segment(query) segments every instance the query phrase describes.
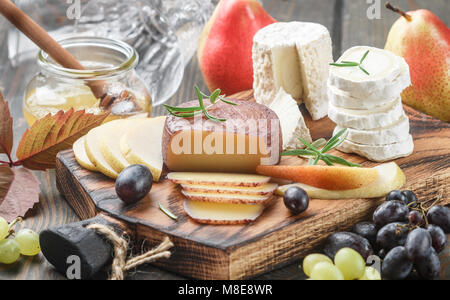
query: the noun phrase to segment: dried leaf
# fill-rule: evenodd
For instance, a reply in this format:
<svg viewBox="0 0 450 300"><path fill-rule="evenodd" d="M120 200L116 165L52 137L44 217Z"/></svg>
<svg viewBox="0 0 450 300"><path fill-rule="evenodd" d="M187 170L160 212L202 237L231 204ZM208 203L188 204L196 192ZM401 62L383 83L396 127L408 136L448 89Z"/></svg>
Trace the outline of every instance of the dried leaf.
<svg viewBox="0 0 450 300"><path fill-rule="evenodd" d="M0 90L0 153L6 153L10 154L12 150L13 144L13 120L10 114L10 109L9 111L8 103L4 101L3 95Z"/></svg>
<svg viewBox="0 0 450 300"><path fill-rule="evenodd" d="M33 172L25 168L13 168L14 178L4 201L0 206L0 216L9 222L13 221L16 217L24 217L28 210L32 208L35 203L39 202L39 197L40 191L39 186L40 184Z"/></svg>
<svg viewBox="0 0 450 300"><path fill-rule="evenodd" d="M30 129L26 131L22 139L19 144L17 152L17 156L20 162L26 167L33 170L43 170L50 169L55 167L56 156L58 152L72 147L73 144L77 139L86 134L93 128L99 126L106 118L108 114L99 115L89 114L84 111L79 111L75 112L71 109L66 112L61 111L54 115L48 115L40 120L36 121Z"/></svg>
<svg viewBox="0 0 450 300"><path fill-rule="evenodd" d="M14 173L12 169L6 164L1 164L0 167L0 205L1 205L7 194L14 179Z"/></svg>

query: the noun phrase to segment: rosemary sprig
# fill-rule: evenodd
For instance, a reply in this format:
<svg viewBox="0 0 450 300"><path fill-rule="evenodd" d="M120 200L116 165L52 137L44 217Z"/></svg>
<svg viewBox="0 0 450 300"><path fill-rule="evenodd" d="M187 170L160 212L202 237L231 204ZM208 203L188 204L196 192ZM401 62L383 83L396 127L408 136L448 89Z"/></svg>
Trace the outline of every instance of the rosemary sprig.
<svg viewBox="0 0 450 300"><path fill-rule="evenodd" d="M298 139L306 146L306 149L289 150L282 153L282 156L305 156L310 157L309 162L310 165L316 165L320 160L324 161L327 165L332 166L335 164L338 164L351 167L361 167L361 165L350 162L344 159L327 153L342 144L345 140L347 136L347 128L340 131L327 142L321 150L317 149L321 146L317 146L324 143L319 143L320 139L312 144L311 144L301 138Z"/></svg>
<svg viewBox="0 0 450 300"><path fill-rule="evenodd" d="M370 51L371 50L367 50L361 59L359 63L357 62L347 61L343 61L340 63L330 63L331 66L342 67L359 67L359 69L365 73L365 74L370 75L370 74L362 65L365 60L367 57Z"/></svg>
<svg viewBox="0 0 450 300"><path fill-rule="evenodd" d="M189 107L177 107L166 105L162 105L167 109L168 113L176 117L185 118L190 118L200 114L203 114L209 119L216 122L224 122L227 120L223 118L218 118L211 115L208 110L218 102L216 101L220 101L229 105L237 106L237 104L232 102L225 99L225 95L221 95L221 90L219 89L215 90L211 95L206 95L205 93L201 92L198 86L194 86L199 102L199 106ZM204 102L204 98L208 98L212 104L206 107L205 108Z"/></svg>
<svg viewBox="0 0 450 300"><path fill-rule="evenodd" d="M176 221L177 221L178 217L176 216L168 210L159 202L158 201L158 205L161 211L165 213L167 216Z"/></svg>

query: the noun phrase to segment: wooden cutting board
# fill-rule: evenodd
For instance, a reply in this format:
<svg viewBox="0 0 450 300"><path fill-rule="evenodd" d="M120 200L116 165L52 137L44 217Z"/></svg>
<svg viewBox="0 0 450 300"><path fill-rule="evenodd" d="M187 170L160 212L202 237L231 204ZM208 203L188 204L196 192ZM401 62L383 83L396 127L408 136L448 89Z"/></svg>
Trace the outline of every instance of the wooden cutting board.
<svg viewBox="0 0 450 300"><path fill-rule="evenodd" d="M241 279L251 277L300 259L320 244L330 233L348 230L357 222L369 218L374 210L384 199L363 199L330 201L326 200L311 200L308 211L298 216L291 216L279 196L258 220L248 225L230 226L199 225L187 217L183 209L183 198L178 187L167 181L155 184L147 197L137 205L126 206L118 199L114 189L114 182L101 174L86 170L79 166L75 159L72 150L62 152L58 155L56 172L58 188L82 220L94 217L99 213L106 214L123 223L136 242L146 240L148 246L159 244L165 236L169 236L175 245L172 257L155 264L165 269L197 279ZM406 174L407 180L406 188L415 191L422 201L433 201L442 192L442 203L450 204L450 124L432 118L405 106L406 111L411 121L411 129L415 142L415 152L410 156L396 161ZM304 113L306 121L314 139L325 137L330 138L335 125L327 118L314 122ZM335 152L340 156L368 167L378 165L358 156ZM158 209L158 200L178 217L178 221L173 221ZM253 100L253 92L247 91L233 96L238 99ZM301 164L303 160L296 158L283 158L282 164Z"/></svg>

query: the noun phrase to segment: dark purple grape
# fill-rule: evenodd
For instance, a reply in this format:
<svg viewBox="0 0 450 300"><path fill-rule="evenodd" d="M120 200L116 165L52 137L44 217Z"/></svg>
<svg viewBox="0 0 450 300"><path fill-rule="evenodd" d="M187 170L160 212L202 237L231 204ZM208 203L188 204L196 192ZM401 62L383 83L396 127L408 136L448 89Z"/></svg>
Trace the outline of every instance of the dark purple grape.
<svg viewBox="0 0 450 300"><path fill-rule="evenodd" d="M419 261L415 264L415 267L420 276L424 279L431 280L438 278L438 277L440 273L441 265L439 257L434 248L431 248L431 250L430 254Z"/></svg>
<svg viewBox="0 0 450 300"><path fill-rule="evenodd" d="M425 229L421 228L417 228L410 232L405 243L405 248L407 252L408 258L412 261L416 263L426 257L430 255L432 246L432 241L430 233Z"/></svg>
<svg viewBox="0 0 450 300"><path fill-rule="evenodd" d="M408 219L409 210L405 203L401 201L397 200L393 200L391 201L385 202L377 208L373 215L373 222L377 228L381 228L386 225L390 223L397 222L406 222Z"/></svg>
<svg viewBox="0 0 450 300"><path fill-rule="evenodd" d="M401 201L406 204L407 200L407 198L405 194L402 191L398 190L393 190L395 191L391 191L386 197L386 201L391 201L396 200Z"/></svg>
<svg viewBox="0 0 450 300"><path fill-rule="evenodd" d="M390 251L387 254L383 261L381 269L381 274L383 279L396 280L402 280L408 277L411 272L413 268L413 264L408 258L405 247L400 246L394 248Z"/></svg>
<svg viewBox="0 0 450 300"><path fill-rule="evenodd" d="M413 210L409 213L409 214L408 218L411 225L416 226L422 226L424 223L424 219L423 215L419 211Z"/></svg>
<svg viewBox="0 0 450 300"><path fill-rule="evenodd" d="M402 192L405 196L406 197L406 201L405 203L410 207L416 207L418 202L418 198L416 194L411 191L407 190L406 190Z"/></svg>
<svg viewBox="0 0 450 300"><path fill-rule="evenodd" d="M116 181L115 186L116 192L120 199L124 202L130 204L136 203L144 198L150 191L152 186L153 178L151 171L146 166L140 165L133 165L124 169L119 175Z"/></svg>
<svg viewBox="0 0 450 300"><path fill-rule="evenodd" d="M438 254L444 250L446 246L447 242L447 239L445 234L443 230L439 227L431 224L427 226L427 229L430 234L432 241L432 245L435 250Z"/></svg>
<svg viewBox="0 0 450 300"><path fill-rule="evenodd" d="M285 191L284 196L284 203L285 205L290 211L293 215L297 215L306 211L309 205L309 198L306 192L302 189L298 187L291 187Z"/></svg>
<svg viewBox="0 0 450 300"><path fill-rule="evenodd" d="M324 249L324 253L332 259L334 259L334 257L339 250L343 248L351 248L360 253L362 257L366 260L369 256L373 255L373 251L371 246L368 240L354 233L348 232L339 232L331 235L327 238L325 244Z"/></svg>
<svg viewBox="0 0 450 300"><path fill-rule="evenodd" d="M450 233L450 210L448 207L442 206L434 206L428 211L427 216L428 222L434 225L441 227L441 228L446 234Z"/></svg>
<svg viewBox="0 0 450 300"><path fill-rule="evenodd" d="M376 244L379 249L384 249L388 251L398 246L404 246L409 232L409 230L406 223L390 223L379 230L377 236Z"/></svg>
<svg viewBox="0 0 450 300"><path fill-rule="evenodd" d="M370 222L362 222L353 226L352 231L353 232L365 238L371 243L371 244L373 248L376 244L377 230L374 224Z"/></svg>
<svg viewBox="0 0 450 300"><path fill-rule="evenodd" d="M379 258L384 259L387 253L385 249L380 249L382 250L379 250L377 255L378 255Z"/></svg>

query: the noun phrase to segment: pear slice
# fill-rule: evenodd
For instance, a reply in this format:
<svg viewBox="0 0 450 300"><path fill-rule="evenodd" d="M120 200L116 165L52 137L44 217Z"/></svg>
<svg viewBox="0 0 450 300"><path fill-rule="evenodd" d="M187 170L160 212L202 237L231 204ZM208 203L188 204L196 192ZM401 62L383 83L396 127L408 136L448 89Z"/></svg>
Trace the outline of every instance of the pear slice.
<svg viewBox="0 0 450 300"><path fill-rule="evenodd" d="M97 170L109 177L113 179L117 178L118 174L111 165L107 162L100 149L100 139L104 136L111 126L111 122L104 124L89 131L85 139L85 145L86 153L88 157Z"/></svg>
<svg viewBox="0 0 450 300"><path fill-rule="evenodd" d="M120 140L120 149L123 155L130 164L141 164L147 166L152 173L155 182L159 181L163 169L162 142L163 130L166 117L159 117L147 119L143 122L139 122L130 127Z"/></svg>
<svg viewBox="0 0 450 300"><path fill-rule="evenodd" d="M229 194L252 195L257 195L264 196L271 195L277 189L278 185L273 183L268 183L263 185L255 187L241 187L210 185L181 184L184 191L189 192L206 193Z"/></svg>
<svg viewBox="0 0 450 300"><path fill-rule="evenodd" d="M96 167L95 166L90 160L86 153L85 146L85 136L83 136L77 140L73 145L73 149L75 157L77 161L82 167L91 171L97 171Z"/></svg>
<svg viewBox="0 0 450 300"><path fill-rule="evenodd" d="M253 195L231 194L207 193L188 192L182 189L182 194L187 198L191 200L207 202L221 203L248 204L265 204L269 202L272 198L272 194L268 195Z"/></svg>
<svg viewBox="0 0 450 300"><path fill-rule="evenodd" d="M197 201L186 199L184 202L184 209L188 216L198 223L214 225L230 225L247 224L257 219L263 212L265 207L261 204L240 204L220 203L216 203Z"/></svg>
<svg viewBox="0 0 450 300"><path fill-rule="evenodd" d="M127 133L135 125L147 120L146 118L135 118L131 119L122 119L113 121L103 125L108 127L104 129L104 134L101 138L100 143L100 149L105 159L114 170L118 173L122 172L122 170L131 165L122 153L120 149L120 143L121 137Z"/></svg>
<svg viewBox="0 0 450 300"><path fill-rule="evenodd" d="M167 178L174 183L179 184L213 185L216 186L249 187L255 187L260 186L266 184L270 181L270 177L258 175L237 174L227 173L214 173L192 172L172 172L167 175Z"/></svg>
<svg viewBox="0 0 450 300"><path fill-rule="evenodd" d="M354 189L337 191L335 190L329 190L317 188L304 184L298 183L289 185L281 186L277 189L276 193L282 196L289 187L298 186L306 191L310 198L317 199L335 200L344 199L375 198L383 197L393 190L398 190L405 184L406 176L396 163L392 162L391 163L383 164L373 168L378 171L378 179L369 185Z"/></svg>

